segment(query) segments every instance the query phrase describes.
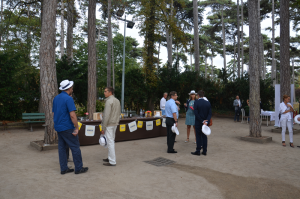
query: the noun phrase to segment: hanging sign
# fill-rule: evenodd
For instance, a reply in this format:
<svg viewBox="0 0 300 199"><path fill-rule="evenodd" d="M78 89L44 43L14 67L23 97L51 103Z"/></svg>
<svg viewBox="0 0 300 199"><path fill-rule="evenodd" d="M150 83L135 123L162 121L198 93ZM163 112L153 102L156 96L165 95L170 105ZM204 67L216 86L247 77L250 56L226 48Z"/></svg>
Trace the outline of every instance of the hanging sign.
<svg viewBox="0 0 300 199"><path fill-rule="evenodd" d="M162 127L166 127L166 118L163 118L162 125Z"/></svg>
<svg viewBox="0 0 300 199"><path fill-rule="evenodd" d="M78 128L80 131L82 124L82 123L78 122Z"/></svg>
<svg viewBox="0 0 300 199"><path fill-rule="evenodd" d="M85 135L88 136L94 136L95 134L95 126L87 125L86 126L85 131Z"/></svg>
<svg viewBox="0 0 300 199"><path fill-rule="evenodd" d="M146 124L146 130L149 131L153 130L153 121L147 121Z"/></svg>
<svg viewBox="0 0 300 199"><path fill-rule="evenodd" d="M99 129L101 133L102 130L102 125L99 125Z"/></svg>
<svg viewBox="0 0 300 199"><path fill-rule="evenodd" d="M128 124L129 128L129 131L132 132L137 130L137 128L136 121L134 121Z"/></svg>
<svg viewBox="0 0 300 199"><path fill-rule="evenodd" d="M140 128L144 127L143 126L143 121L138 121L137 127Z"/></svg>
<svg viewBox="0 0 300 199"><path fill-rule="evenodd" d="M160 126L161 125L161 121L162 120L158 119L156 121L156 126Z"/></svg>
<svg viewBox="0 0 300 199"><path fill-rule="evenodd" d="M122 132L126 131L126 125L124 124L122 125L120 125L120 132Z"/></svg>

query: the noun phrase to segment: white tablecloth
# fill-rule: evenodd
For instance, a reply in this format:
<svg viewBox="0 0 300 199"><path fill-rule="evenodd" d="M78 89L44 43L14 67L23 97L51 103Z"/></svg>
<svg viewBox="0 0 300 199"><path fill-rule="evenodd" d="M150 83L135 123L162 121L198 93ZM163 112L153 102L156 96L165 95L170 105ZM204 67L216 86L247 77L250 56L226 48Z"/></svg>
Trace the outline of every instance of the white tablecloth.
<svg viewBox="0 0 300 199"><path fill-rule="evenodd" d="M275 111L261 111L261 115L264 116L270 116L270 121L274 121L276 116L275 115Z"/></svg>

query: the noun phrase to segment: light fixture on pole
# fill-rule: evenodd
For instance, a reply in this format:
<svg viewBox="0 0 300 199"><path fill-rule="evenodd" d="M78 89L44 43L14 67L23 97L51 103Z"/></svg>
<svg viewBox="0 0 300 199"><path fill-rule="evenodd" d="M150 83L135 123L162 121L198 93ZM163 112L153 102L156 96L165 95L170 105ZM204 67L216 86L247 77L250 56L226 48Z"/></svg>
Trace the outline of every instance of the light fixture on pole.
<svg viewBox="0 0 300 199"><path fill-rule="evenodd" d="M125 19L123 19L119 17L117 18L120 20L124 21L124 36L123 53L123 59L122 76L122 85L121 102L121 112L124 112L124 98L125 82L125 46L126 30L126 21L127 23L127 28L131 28L132 29L135 23L132 21L126 20L126 16L125 14ZM118 13L120 11L119 9Z"/></svg>

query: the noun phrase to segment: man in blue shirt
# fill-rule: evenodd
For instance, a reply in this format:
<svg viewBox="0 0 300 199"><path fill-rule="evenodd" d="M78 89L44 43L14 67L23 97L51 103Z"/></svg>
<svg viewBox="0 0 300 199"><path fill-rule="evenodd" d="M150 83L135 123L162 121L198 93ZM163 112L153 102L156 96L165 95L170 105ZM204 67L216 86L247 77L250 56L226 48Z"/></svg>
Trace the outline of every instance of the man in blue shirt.
<svg viewBox="0 0 300 199"><path fill-rule="evenodd" d="M173 91L169 93L171 94L170 95L171 99L168 100L165 105L166 120L167 132L167 137L168 153L176 153L178 152L174 150L174 144L176 136L176 134L172 132L171 127L175 124L177 128L178 122L178 116L179 116L178 112L178 108L175 102L177 99L177 92Z"/></svg>
<svg viewBox="0 0 300 199"><path fill-rule="evenodd" d="M59 89L63 91L53 99L53 106L52 110L54 119L54 127L57 132L58 138L58 143L59 159L61 171L61 174L69 173L74 171L74 169L68 168L67 163L67 159L66 146L68 145L72 151L73 161L75 165L75 169L75 174L86 173L89 167L83 167L80 146L78 138L78 125L77 118L75 113L76 109L73 99L70 95L73 93L73 87L74 81L65 80L60 83L60 87Z"/></svg>

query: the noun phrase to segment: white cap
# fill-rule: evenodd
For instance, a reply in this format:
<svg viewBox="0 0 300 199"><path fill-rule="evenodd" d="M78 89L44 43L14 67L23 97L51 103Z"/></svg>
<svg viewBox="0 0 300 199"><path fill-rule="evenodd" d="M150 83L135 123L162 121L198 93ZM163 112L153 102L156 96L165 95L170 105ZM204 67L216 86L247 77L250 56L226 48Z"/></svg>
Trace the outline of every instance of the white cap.
<svg viewBox="0 0 300 199"><path fill-rule="evenodd" d="M60 86L59 90L63 90L61 91L66 90L73 86L74 82L72 81L67 80L63 80L60 84Z"/></svg>

